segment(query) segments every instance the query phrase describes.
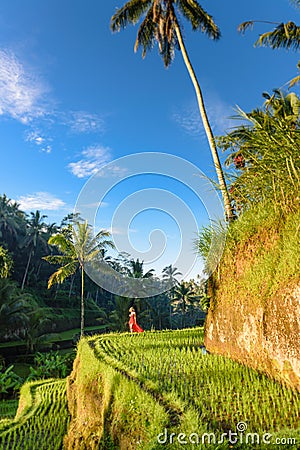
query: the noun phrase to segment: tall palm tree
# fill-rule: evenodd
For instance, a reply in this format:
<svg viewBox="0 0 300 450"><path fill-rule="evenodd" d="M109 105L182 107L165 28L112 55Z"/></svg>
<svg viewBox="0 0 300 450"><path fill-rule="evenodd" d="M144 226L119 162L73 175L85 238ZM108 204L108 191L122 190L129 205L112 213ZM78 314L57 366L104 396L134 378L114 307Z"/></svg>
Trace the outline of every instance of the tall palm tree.
<svg viewBox="0 0 300 450"><path fill-rule="evenodd" d="M185 318L187 310L188 305L193 303L196 299L196 295L190 284L186 283L187 282L182 281L177 287L174 292L174 296L172 302L177 308L181 310L182 316L182 327L185 327Z"/></svg>
<svg viewBox="0 0 300 450"><path fill-rule="evenodd" d="M90 225L86 222L82 223L78 222L73 225L69 225L66 229L63 229L61 233L55 234L49 238L48 243L57 247L60 253L57 255L50 255L43 258L51 264L56 264L60 266L50 277L48 283L48 288L57 283L63 283L66 278L72 275L79 269L81 274L81 337L84 333L84 272L86 264L94 261L98 258L103 256L104 249L108 247L113 247L112 241L108 239L110 235L109 231L101 230L94 237Z"/></svg>
<svg viewBox="0 0 300 450"><path fill-rule="evenodd" d="M26 223L25 218L25 214L19 210L19 205L15 202L14 202L5 195L0 196L0 241L6 245L10 250L15 247L18 237L24 225L24 228Z"/></svg>
<svg viewBox="0 0 300 450"><path fill-rule="evenodd" d="M224 203L226 217L228 221L232 220L234 215L218 153L213 133L208 118L201 89L190 60L185 46L178 18L180 14L190 22L193 30L200 30L208 35L211 39L219 39L220 35L219 29L211 17L199 4L196 0L130 0L122 7L118 9L111 19L111 28L114 32L119 31L124 28L129 24L136 24L141 17L144 17L138 31L135 47L135 52L140 45L143 49L142 54L143 58L149 49L150 51L156 41L158 43L159 51L167 68L175 57L175 47L180 49L187 69L194 87L203 124L209 144L218 180Z"/></svg>
<svg viewBox="0 0 300 450"><path fill-rule="evenodd" d="M144 261L140 261L138 257L136 260L132 259L128 262L129 267L128 270L128 276L131 278L141 278L145 279L152 278L153 276L154 269L151 269L145 273L144 274L144 269L143 264L144 266Z"/></svg>
<svg viewBox="0 0 300 450"><path fill-rule="evenodd" d="M31 212L31 218L28 222L28 226L25 238L23 239L22 247L28 249L28 258L22 282L21 288L23 291L27 278L32 257L33 257L36 251L38 246L43 247L46 251L47 247L46 232L47 226L43 220L48 216L44 215L41 215L40 211L37 210L35 213Z"/></svg>
<svg viewBox="0 0 300 450"><path fill-rule="evenodd" d="M174 297L174 293L176 286L178 286L179 282L176 278L177 276L181 276L182 274L177 268L172 266L172 264L169 264L171 265L165 267L162 272L163 283L167 284L166 285L166 289L167 295L169 299L170 300ZM172 324L172 308L171 303L169 300L169 317L170 327Z"/></svg>
<svg viewBox="0 0 300 450"><path fill-rule="evenodd" d="M172 264L169 264L171 265L165 267L162 272L162 277L163 279L167 284L171 288L175 287L174 286L179 284L178 280L175 278L178 276L182 275L182 274L177 268L172 266Z"/></svg>
<svg viewBox="0 0 300 450"><path fill-rule="evenodd" d="M146 272L144 270L144 261L140 261L138 257L136 260L130 259L127 263L125 267L127 277L124 280L124 294L126 297L135 298L135 303L140 303L140 299L141 295L143 295L154 285L155 281L154 273L154 269L151 269ZM140 282L136 283L134 279L140 279Z"/></svg>

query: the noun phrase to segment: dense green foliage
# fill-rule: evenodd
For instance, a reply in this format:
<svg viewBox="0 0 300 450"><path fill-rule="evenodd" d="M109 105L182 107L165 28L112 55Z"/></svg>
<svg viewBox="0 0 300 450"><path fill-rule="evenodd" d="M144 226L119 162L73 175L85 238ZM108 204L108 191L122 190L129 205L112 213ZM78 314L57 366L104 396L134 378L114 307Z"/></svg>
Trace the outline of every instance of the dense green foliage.
<svg viewBox="0 0 300 450"><path fill-rule="evenodd" d="M73 352L71 353L61 354L57 351L53 351L48 353L36 353L34 360L34 366L30 368L30 373L27 378L27 381L34 380L44 379L49 378L65 378L71 371L74 358Z"/></svg>
<svg viewBox="0 0 300 450"><path fill-rule="evenodd" d="M14 366L12 365L6 368L1 364L0 365L0 399L5 395L9 395L11 396L15 394L20 388L23 382L22 378L16 374L13 370Z"/></svg>
<svg viewBox="0 0 300 450"><path fill-rule="evenodd" d="M182 326L182 312L173 301L176 278L180 274L176 268L169 265L162 271L161 282L152 269L145 270L142 260L135 260L125 253L113 258L106 254L106 248L111 245L108 233L103 230L94 237L88 224L78 222L79 218L72 214L65 217L60 225L52 224L48 225L44 222L45 217L37 211L28 216L20 210L18 205L3 194L0 198L0 269L3 273L0 278L0 337L1 341L22 340L26 343L28 352L33 352L47 346L51 342L60 340L58 335L61 331L79 327L81 314L81 333L83 328L83 310L86 326L102 325L111 330L127 331L128 327L128 309L134 303L138 311L139 318L144 328L176 328ZM102 288L87 277L83 277L83 270L78 271L93 257L102 259L120 274L123 284L126 278L143 278L146 282L149 277L158 282L166 283L166 292L158 296L144 299L118 297ZM202 323L204 317L199 301L188 307L184 312L186 325L191 326ZM200 280L194 283L199 300L204 292L204 286ZM10 278L3 278L11 271Z"/></svg>
<svg viewBox="0 0 300 450"><path fill-rule="evenodd" d="M300 187L300 161L299 157L300 145L300 100L293 92L286 95L276 89L273 95L265 94L266 102L262 108L246 113L240 110L238 118L244 122L228 134L218 139L219 146L224 150L231 152L226 162L236 169L230 191L238 213L242 212L261 202L274 202L281 211L286 214L299 208L300 200L298 195Z"/></svg>

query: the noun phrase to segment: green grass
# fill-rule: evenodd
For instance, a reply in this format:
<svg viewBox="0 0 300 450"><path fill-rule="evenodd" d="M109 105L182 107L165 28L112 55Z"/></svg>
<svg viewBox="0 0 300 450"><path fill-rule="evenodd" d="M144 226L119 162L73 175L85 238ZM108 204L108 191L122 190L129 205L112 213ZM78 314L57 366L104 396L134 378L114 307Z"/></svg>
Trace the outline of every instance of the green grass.
<svg viewBox="0 0 300 450"><path fill-rule="evenodd" d="M0 448L3 450L13 449L14 450L61 450L64 436L67 430L69 418L66 395L66 385L65 380L52 380L33 382L24 384L21 389L19 404L17 413L15 419L4 419L0 420Z"/></svg>
<svg viewBox="0 0 300 450"><path fill-rule="evenodd" d="M204 228L200 234L196 243L198 251L204 259L207 273L211 273L217 268L210 278L210 286L217 285L221 288L212 294L216 303L220 297L222 302L234 302L236 298L251 299L251 303L264 305L271 297L284 287L297 283L299 279L300 255L299 249L300 245L300 210L292 211L286 214L274 204L265 202L253 206L247 210L235 221L228 226L221 223ZM216 248L212 250L212 242L215 242Z"/></svg>
<svg viewBox="0 0 300 450"><path fill-rule="evenodd" d="M200 429L204 432L214 432L218 436L229 430L236 431L236 427L239 422L245 422L249 433L270 433L274 436L287 436L300 440L299 418L300 410L300 396L298 392L228 358L212 355L203 355L200 347L202 343L203 329L193 329L180 331L146 332L139 335L123 333L87 338L97 359L108 368L113 368L120 374L138 384L143 391L151 395L168 410L173 410L179 421L175 429L185 433L189 430L196 432ZM298 448L293 444L284 448ZM105 379L106 372L101 371L102 375ZM253 448L243 444L242 448ZM173 425L168 424L170 431ZM273 448L271 444L265 448ZM126 395L123 400L126 404ZM258 448L264 448L263 444Z"/></svg>
<svg viewBox="0 0 300 450"><path fill-rule="evenodd" d="M299 447L300 439L299 419L300 411L300 393L258 372L224 357L202 353L203 327L183 330L145 332L140 334L114 333L88 337L80 340L72 374L68 380L68 405L65 380L49 380L26 383L22 386L17 414L12 418L16 408L15 401L7 405L0 403L0 450L72 450L76 449L103 450L152 450L165 449L172 450L187 449L220 450L232 448L232 444L226 439L221 443L221 433L236 432L238 423L245 422L247 430L238 437L246 439L246 433L257 433L261 438L264 433L271 433L272 444L246 444L244 439L233 446L239 450L256 448L268 450L278 449L274 439L294 439L293 443L286 443L283 448L292 450ZM179 444L177 439L181 432L188 436L198 436L199 444ZM208 444L208 433L213 433L216 440ZM158 435L162 439L167 436L166 444L158 442Z"/></svg>

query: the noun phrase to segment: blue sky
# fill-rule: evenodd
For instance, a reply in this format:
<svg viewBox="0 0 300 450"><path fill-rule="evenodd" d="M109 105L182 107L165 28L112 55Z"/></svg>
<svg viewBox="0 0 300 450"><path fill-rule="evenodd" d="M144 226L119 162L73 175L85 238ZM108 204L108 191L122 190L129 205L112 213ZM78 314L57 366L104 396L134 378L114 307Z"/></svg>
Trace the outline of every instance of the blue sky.
<svg viewBox="0 0 300 450"><path fill-rule="evenodd" d="M79 195L85 184L102 166L122 157L143 152L165 153L183 158L196 166L208 177L215 177L207 142L199 118L193 88L180 54L176 54L173 64L166 71L155 47L143 61L140 53L134 54L133 49L137 27L129 27L120 33L112 34L109 28L110 18L122 1L36 0L1 0L0 11L0 102L1 170L0 193L18 201L22 209L28 212L38 209L48 216L48 221L59 223L63 216L73 211ZM184 23L184 35L191 60L202 88L210 120L215 134L221 134L235 123L231 118L237 105L247 111L263 104L262 92L281 87L296 74L297 54L283 50L273 51L267 48L254 48L253 44L260 33L270 29L271 25L258 24L243 36L237 32L237 26L245 20L298 21L299 13L288 0L216 1L202 0L201 4L214 18L221 30L222 38L215 43L199 32L192 32L188 24ZM109 192L97 214L97 227L110 228L116 207L133 193L143 189L158 188L171 191L192 211L198 226L207 223L207 216L192 191L165 176L163 183L158 176L146 177L142 175L125 180L115 192ZM178 221L162 211L156 211L145 204L144 216L136 210L128 227L133 245L142 252L149 246L149 232L165 227L164 234L170 236L170 263L176 262L173 258L183 229L185 212L179 213ZM128 231L114 223L113 231L116 236L125 235ZM202 263L197 263L189 275L197 274ZM160 270L166 261L153 263L148 261ZM124 177L124 168L119 173L120 183ZM192 237L189 251L193 252ZM143 260L143 253L135 253Z"/></svg>

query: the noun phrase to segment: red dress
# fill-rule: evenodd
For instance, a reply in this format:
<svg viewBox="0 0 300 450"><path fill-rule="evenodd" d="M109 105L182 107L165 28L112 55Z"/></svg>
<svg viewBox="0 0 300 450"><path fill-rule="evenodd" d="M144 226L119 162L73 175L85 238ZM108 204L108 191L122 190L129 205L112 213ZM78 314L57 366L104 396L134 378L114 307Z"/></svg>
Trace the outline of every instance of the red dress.
<svg viewBox="0 0 300 450"><path fill-rule="evenodd" d="M144 331L136 322L136 316L135 312L131 312L129 316L129 327L132 332L137 332L139 333Z"/></svg>

